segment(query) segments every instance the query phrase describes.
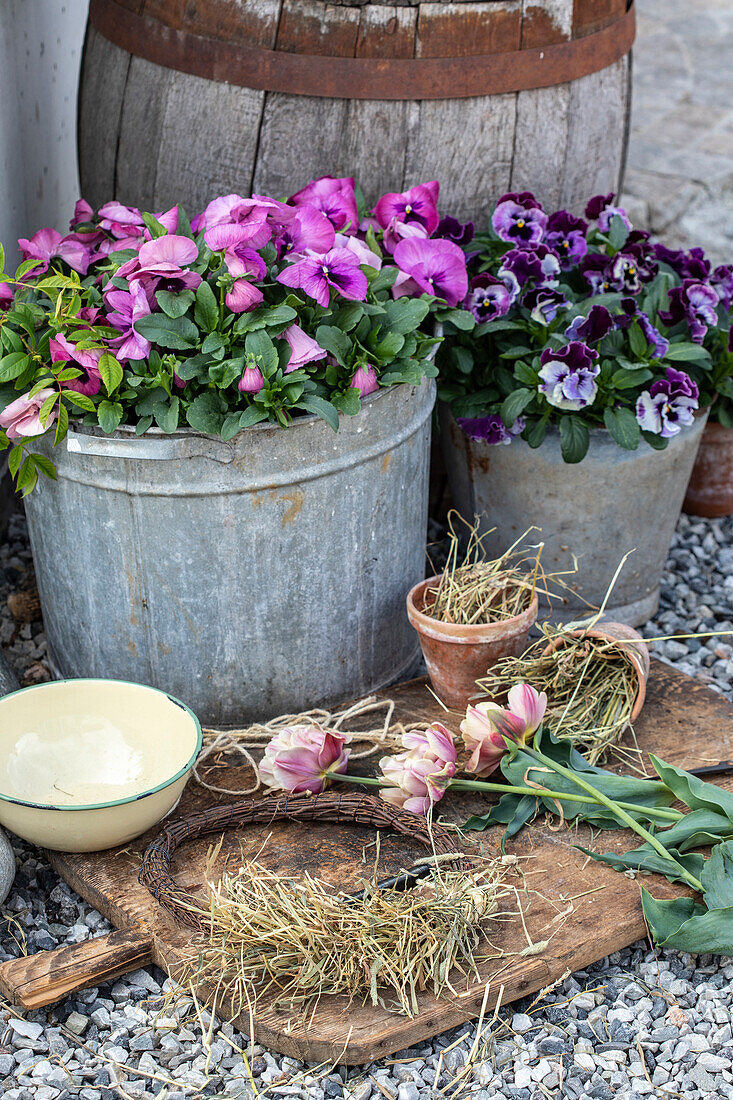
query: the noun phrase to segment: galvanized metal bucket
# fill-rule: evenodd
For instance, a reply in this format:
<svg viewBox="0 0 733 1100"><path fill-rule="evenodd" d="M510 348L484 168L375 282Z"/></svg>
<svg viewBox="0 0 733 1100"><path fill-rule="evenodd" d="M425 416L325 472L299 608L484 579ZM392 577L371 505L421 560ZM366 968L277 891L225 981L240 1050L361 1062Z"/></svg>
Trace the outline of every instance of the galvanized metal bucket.
<svg viewBox="0 0 733 1100"><path fill-rule="evenodd" d="M553 602L553 620L567 621L601 604L623 555L632 551L611 593L606 609L607 618L633 626L647 621L657 611L661 575L708 413L697 414L694 424L670 440L666 450L656 451L643 442L637 451L623 451L603 428L592 429L589 452L579 464L563 463L558 429L550 429L540 448L533 449L519 437L506 446L471 440L456 423L448 406L441 404L439 412L441 446L454 504L465 518L480 514L486 553L498 556L532 525L542 529L531 534L530 541L544 540L542 564L548 574L570 570L577 558L578 574L561 578L571 586L570 592L550 583L564 599Z"/></svg>
<svg viewBox="0 0 733 1100"><path fill-rule="evenodd" d="M245 430L229 442L193 431L101 434L98 429L74 428L61 448L41 443L57 465L58 481L42 480L25 502L51 661L61 676L111 677L147 683L182 698L205 723L238 723L368 693L410 673L419 659L418 642L404 611L405 593L424 573L427 514L430 416L436 395L433 381L418 386L397 385L366 398L357 417L342 417L338 434L317 417L303 417L286 429L264 423Z"/></svg>
<svg viewBox="0 0 733 1100"><path fill-rule="evenodd" d="M8 468L7 453L0 453L0 539L4 537L15 503L15 497L14 486Z"/></svg>

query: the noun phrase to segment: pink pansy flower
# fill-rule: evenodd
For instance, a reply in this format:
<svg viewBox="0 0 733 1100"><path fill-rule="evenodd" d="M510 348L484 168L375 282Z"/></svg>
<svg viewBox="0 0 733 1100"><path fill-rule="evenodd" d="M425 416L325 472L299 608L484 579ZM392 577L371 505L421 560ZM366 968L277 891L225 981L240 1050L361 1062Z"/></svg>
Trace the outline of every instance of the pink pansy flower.
<svg viewBox="0 0 733 1100"><path fill-rule="evenodd" d="M239 391L245 393L257 393L264 387L264 377L259 367L253 362L246 367L238 384Z"/></svg>
<svg viewBox="0 0 733 1100"><path fill-rule="evenodd" d="M303 367L308 363L320 360L326 357L327 351L323 348L298 325L294 323L281 333L279 338L285 340L291 350L291 355L284 373L289 373Z"/></svg>
<svg viewBox="0 0 733 1100"><path fill-rule="evenodd" d="M232 312L240 313L251 310L261 303L263 299L262 291L247 280L250 278L263 279L266 273L266 264L256 250L251 247L251 237L250 227L239 224L222 224L206 231L207 244L209 235L217 246L216 251L224 250L224 261L230 274L235 280L233 285L226 295L226 304Z"/></svg>
<svg viewBox="0 0 733 1100"><path fill-rule="evenodd" d="M52 362L68 362L81 371L80 377L66 381L60 384L64 387L89 396L93 396L98 393L101 387L101 377L98 364L102 354L102 349L83 350L78 348L67 340L62 334L58 334L55 338L51 338L50 343L51 358Z"/></svg>
<svg viewBox="0 0 733 1100"><path fill-rule="evenodd" d="M400 241L404 239L415 238L428 239L428 233L424 226L416 222L412 223L401 222L397 218L393 218L388 224L384 231L383 242L385 248L389 253L393 253Z"/></svg>
<svg viewBox="0 0 733 1100"><path fill-rule="evenodd" d="M92 258L92 249L78 241L73 235L65 238L54 228L44 228L35 233L31 239L22 238L17 241L24 260L35 259L40 262L33 270L34 277L48 270L49 262L55 258L61 259L70 267L82 275L86 274Z"/></svg>
<svg viewBox="0 0 733 1100"><path fill-rule="evenodd" d="M53 407L45 426L40 421L40 410L44 403L55 391L50 388L44 388L33 396L23 395L12 402L0 413L0 425L5 431L8 438L11 442L16 442L24 438L33 437L43 434L55 421L57 416L57 406Z"/></svg>
<svg viewBox="0 0 733 1100"><path fill-rule="evenodd" d="M441 799L455 773L456 750L450 732L438 722L425 731L411 731L402 736L403 743L410 751L380 759L379 765L384 777L390 785L380 791L381 797L392 804L413 813L426 814L432 805Z"/></svg>
<svg viewBox="0 0 733 1100"><path fill-rule="evenodd" d="M336 230L350 234L355 233L358 227L358 211L353 177L336 178L329 176L325 176L311 182L291 197L290 202L297 206L312 205L324 213Z"/></svg>
<svg viewBox="0 0 733 1100"><path fill-rule="evenodd" d="M527 739L540 727L546 709L547 696L526 684L518 684L511 689L508 696L508 708L503 708L491 703L480 703L467 708L466 717L460 727L464 743L470 754L467 770L481 777L489 776L498 766L507 749L506 736L519 742Z"/></svg>
<svg viewBox="0 0 733 1100"><path fill-rule="evenodd" d="M74 230L80 223L86 223L91 222L94 216L94 211L90 204L81 198L76 201L73 215L69 226L70 230Z"/></svg>
<svg viewBox="0 0 733 1100"><path fill-rule="evenodd" d="M423 237L429 237L435 232L440 220L437 208L439 189L438 180L424 184L420 184L402 193L388 193L382 196L375 207L374 214L379 224L385 231L385 246L391 253L399 240L407 236L417 235ZM413 228L401 229L400 226Z"/></svg>
<svg viewBox="0 0 733 1100"><path fill-rule="evenodd" d="M139 283L132 283L129 291L111 289L104 295L107 308L112 310L106 318L108 324L120 330L121 336L109 341L111 347L115 349L118 358L124 360L145 360L150 352L151 344L134 329L134 322L151 312L146 293Z"/></svg>
<svg viewBox="0 0 733 1100"><path fill-rule="evenodd" d="M180 214L178 204L161 213L156 215L157 220L166 230L168 234L177 234ZM149 233L146 228L145 233Z"/></svg>
<svg viewBox="0 0 733 1100"><path fill-rule="evenodd" d="M350 380L349 387L359 390L362 398L378 390L379 386L378 380L375 368L369 364L365 364L357 369Z"/></svg>
<svg viewBox="0 0 733 1100"><path fill-rule="evenodd" d="M101 206L98 212L100 227L118 241L134 239L142 237L144 222L140 210L134 207L128 207L116 201L111 201Z"/></svg>
<svg viewBox="0 0 733 1100"><path fill-rule="evenodd" d="M116 273L119 278L127 278L130 287L135 282L140 282L146 293L152 309L155 299L156 289L168 289L174 292L185 288L196 289L202 281L200 274L185 269L184 265L194 262L198 257L198 248L195 242L188 237L172 234L168 234L142 244L136 257L121 266Z"/></svg>
<svg viewBox="0 0 733 1100"><path fill-rule="evenodd" d="M299 725L280 730L265 749L264 757L259 766L259 773L265 786L294 793L320 793L328 783L325 775L330 771L341 773L346 772L349 752L345 745L348 739L346 735L325 730L316 726Z"/></svg>
<svg viewBox="0 0 733 1100"><path fill-rule="evenodd" d="M374 253L366 242L355 236L347 236L343 234L337 234L335 240L337 246L346 248L353 252L358 258L360 266L369 266L379 271L382 266L382 261L381 257Z"/></svg>
<svg viewBox="0 0 733 1100"><path fill-rule="evenodd" d="M275 240L279 255L291 253L302 253L308 250L321 254L325 253L334 246L335 232L332 224L322 212L311 206L305 205L295 210L287 224L283 225Z"/></svg>
<svg viewBox="0 0 733 1100"><path fill-rule="evenodd" d="M399 242L394 250L394 260L401 272L393 288L393 296L414 295L424 291L444 300L450 306L455 306L466 297L468 286L465 253L453 242L441 239L430 240L410 237Z"/></svg>
<svg viewBox="0 0 733 1100"><path fill-rule="evenodd" d="M12 284L3 282L0 285L0 311L5 311L9 309L13 302L14 298L14 289Z"/></svg>
<svg viewBox="0 0 733 1100"><path fill-rule="evenodd" d="M205 210L191 221L192 230L197 233L202 229L223 223L232 222L231 212L236 206L244 201L244 197L237 194L231 194L217 197L206 206Z"/></svg>
<svg viewBox="0 0 733 1100"><path fill-rule="evenodd" d="M343 298L364 301L368 287L367 279L360 267L358 257L348 249L335 247L322 256L308 256L293 263L277 276L277 281L285 285L299 288L325 308L329 305L331 288L335 289Z"/></svg>

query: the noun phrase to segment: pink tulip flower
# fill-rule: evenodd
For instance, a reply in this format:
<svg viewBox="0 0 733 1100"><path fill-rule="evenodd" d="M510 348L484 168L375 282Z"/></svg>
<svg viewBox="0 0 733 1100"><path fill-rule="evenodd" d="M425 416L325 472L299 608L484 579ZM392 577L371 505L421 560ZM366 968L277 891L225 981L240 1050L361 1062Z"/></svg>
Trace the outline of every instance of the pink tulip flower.
<svg viewBox="0 0 733 1100"><path fill-rule="evenodd" d="M343 773L347 770L349 750L344 747L348 736L335 732L327 731L317 726L298 725L280 730L265 749L264 757L259 766L259 774L265 786L294 793L320 793L329 782L326 776L329 771Z"/></svg>
<svg viewBox="0 0 733 1100"><path fill-rule="evenodd" d="M320 360L327 356L327 351L323 348L298 325L293 323L280 334L279 338L285 340L291 350L291 356L283 373L290 373L304 366L308 363Z"/></svg>
<svg viewBox="0 0 733 1100"><path fill-rule="evenodd" d="M513 687L508 694L508 708L503 708L488 702L483 702L467 708L466 716L460 727L464 744L471 755L466 770L484 778L495 771L507 749L506 737L521 742L527 740L540 726L546 709L547 697L545 693L539 693L528 684L520 684Z"/></svg>
<svg viewBox="0 0 733 1100"><path fill-rule="evenodd" d="M23 395L12 402L0 413L0 426L4 429L9 440L14 443L25 438L38 436L42 434L55 422L57 415L57 405L54 406L45 425L40 422L40 410L44 403L55 391L50 388L44 388L33 396Z"/></svg>
<svg viewBox="0 0 733 1100"><path fill-rule="evenodd" d="M441 724L436 722L427 731L417 730L403 734L402 742L409 751L380 759L379 765L384 777L390 785L379 791L385 801L416 814L426 814L432 805L442 798L456 770L456 751L451 733Z"/></svg>
<svg viewBox="0 0 733 1100"><path fill-rule="evenodd" d="M375 368L369 364L365 364L357 369L354 373L349 384L349 388L354 388L359 390L361 396L364 397L378 390L379 385Z"/></svg>

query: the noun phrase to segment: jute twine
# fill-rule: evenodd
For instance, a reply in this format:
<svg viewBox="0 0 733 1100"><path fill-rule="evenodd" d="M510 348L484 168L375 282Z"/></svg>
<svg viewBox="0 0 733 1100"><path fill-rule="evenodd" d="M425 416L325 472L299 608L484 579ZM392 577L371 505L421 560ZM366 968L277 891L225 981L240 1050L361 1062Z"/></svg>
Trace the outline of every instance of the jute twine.
<svg viewBox="0 0 733 1100"><path fill-rule="evenodd" d="M355 760L400 747L405 728L401 722L392 722L396 703L391 699L378 699L374 694L342 709L330 710L319 708L294 714L280 715L264 723L255 723L245 728L224 730L213 728L203 728L203 747L193 771L196 781L204 788L214 793L238 796L252 795L262 786L257 765L250 750L264 749L271 739L283 729L297 725L313 725L330 732L346 732L351 743L362 745L358 750L350 749L350 759ZM202 776L202 767L209 760L209 767L221 766L222 761L211 760L217 756L221 758L229 754L239 754L250 767L254 777L253 785L245 788L232 789L211 784ZM367 715L383 712L381 724L370 729L347 732L343 728ZM411 728L425 728L427 724L411 724Z"/></svg>

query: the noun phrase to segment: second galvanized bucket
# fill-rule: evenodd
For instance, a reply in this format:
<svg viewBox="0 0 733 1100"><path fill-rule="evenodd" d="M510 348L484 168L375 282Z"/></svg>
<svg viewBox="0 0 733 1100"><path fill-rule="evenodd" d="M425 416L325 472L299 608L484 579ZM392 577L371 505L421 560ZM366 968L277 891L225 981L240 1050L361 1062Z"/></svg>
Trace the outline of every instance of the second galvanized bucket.
<svg viewBox="0 0 733 1100"><path fill-rule="evenodd" d="M52 453L59 481L42 480L25 502L51 658L59 675L128 679L160 687L184 700L205 723L237 723L309 708L324 701L360 696L409 674L419 658L418 642L404 612L405 593L423 573L427 516L430 417L435 395L434 383L426 381L420 387L396 386L367 398L357 417L342 417L338 434L316 417L303 417L286 429L267 424L246 429L229 442L190 431L167 435L154 431L138 439L130 429L107 436L79 427Z"/></svg>

